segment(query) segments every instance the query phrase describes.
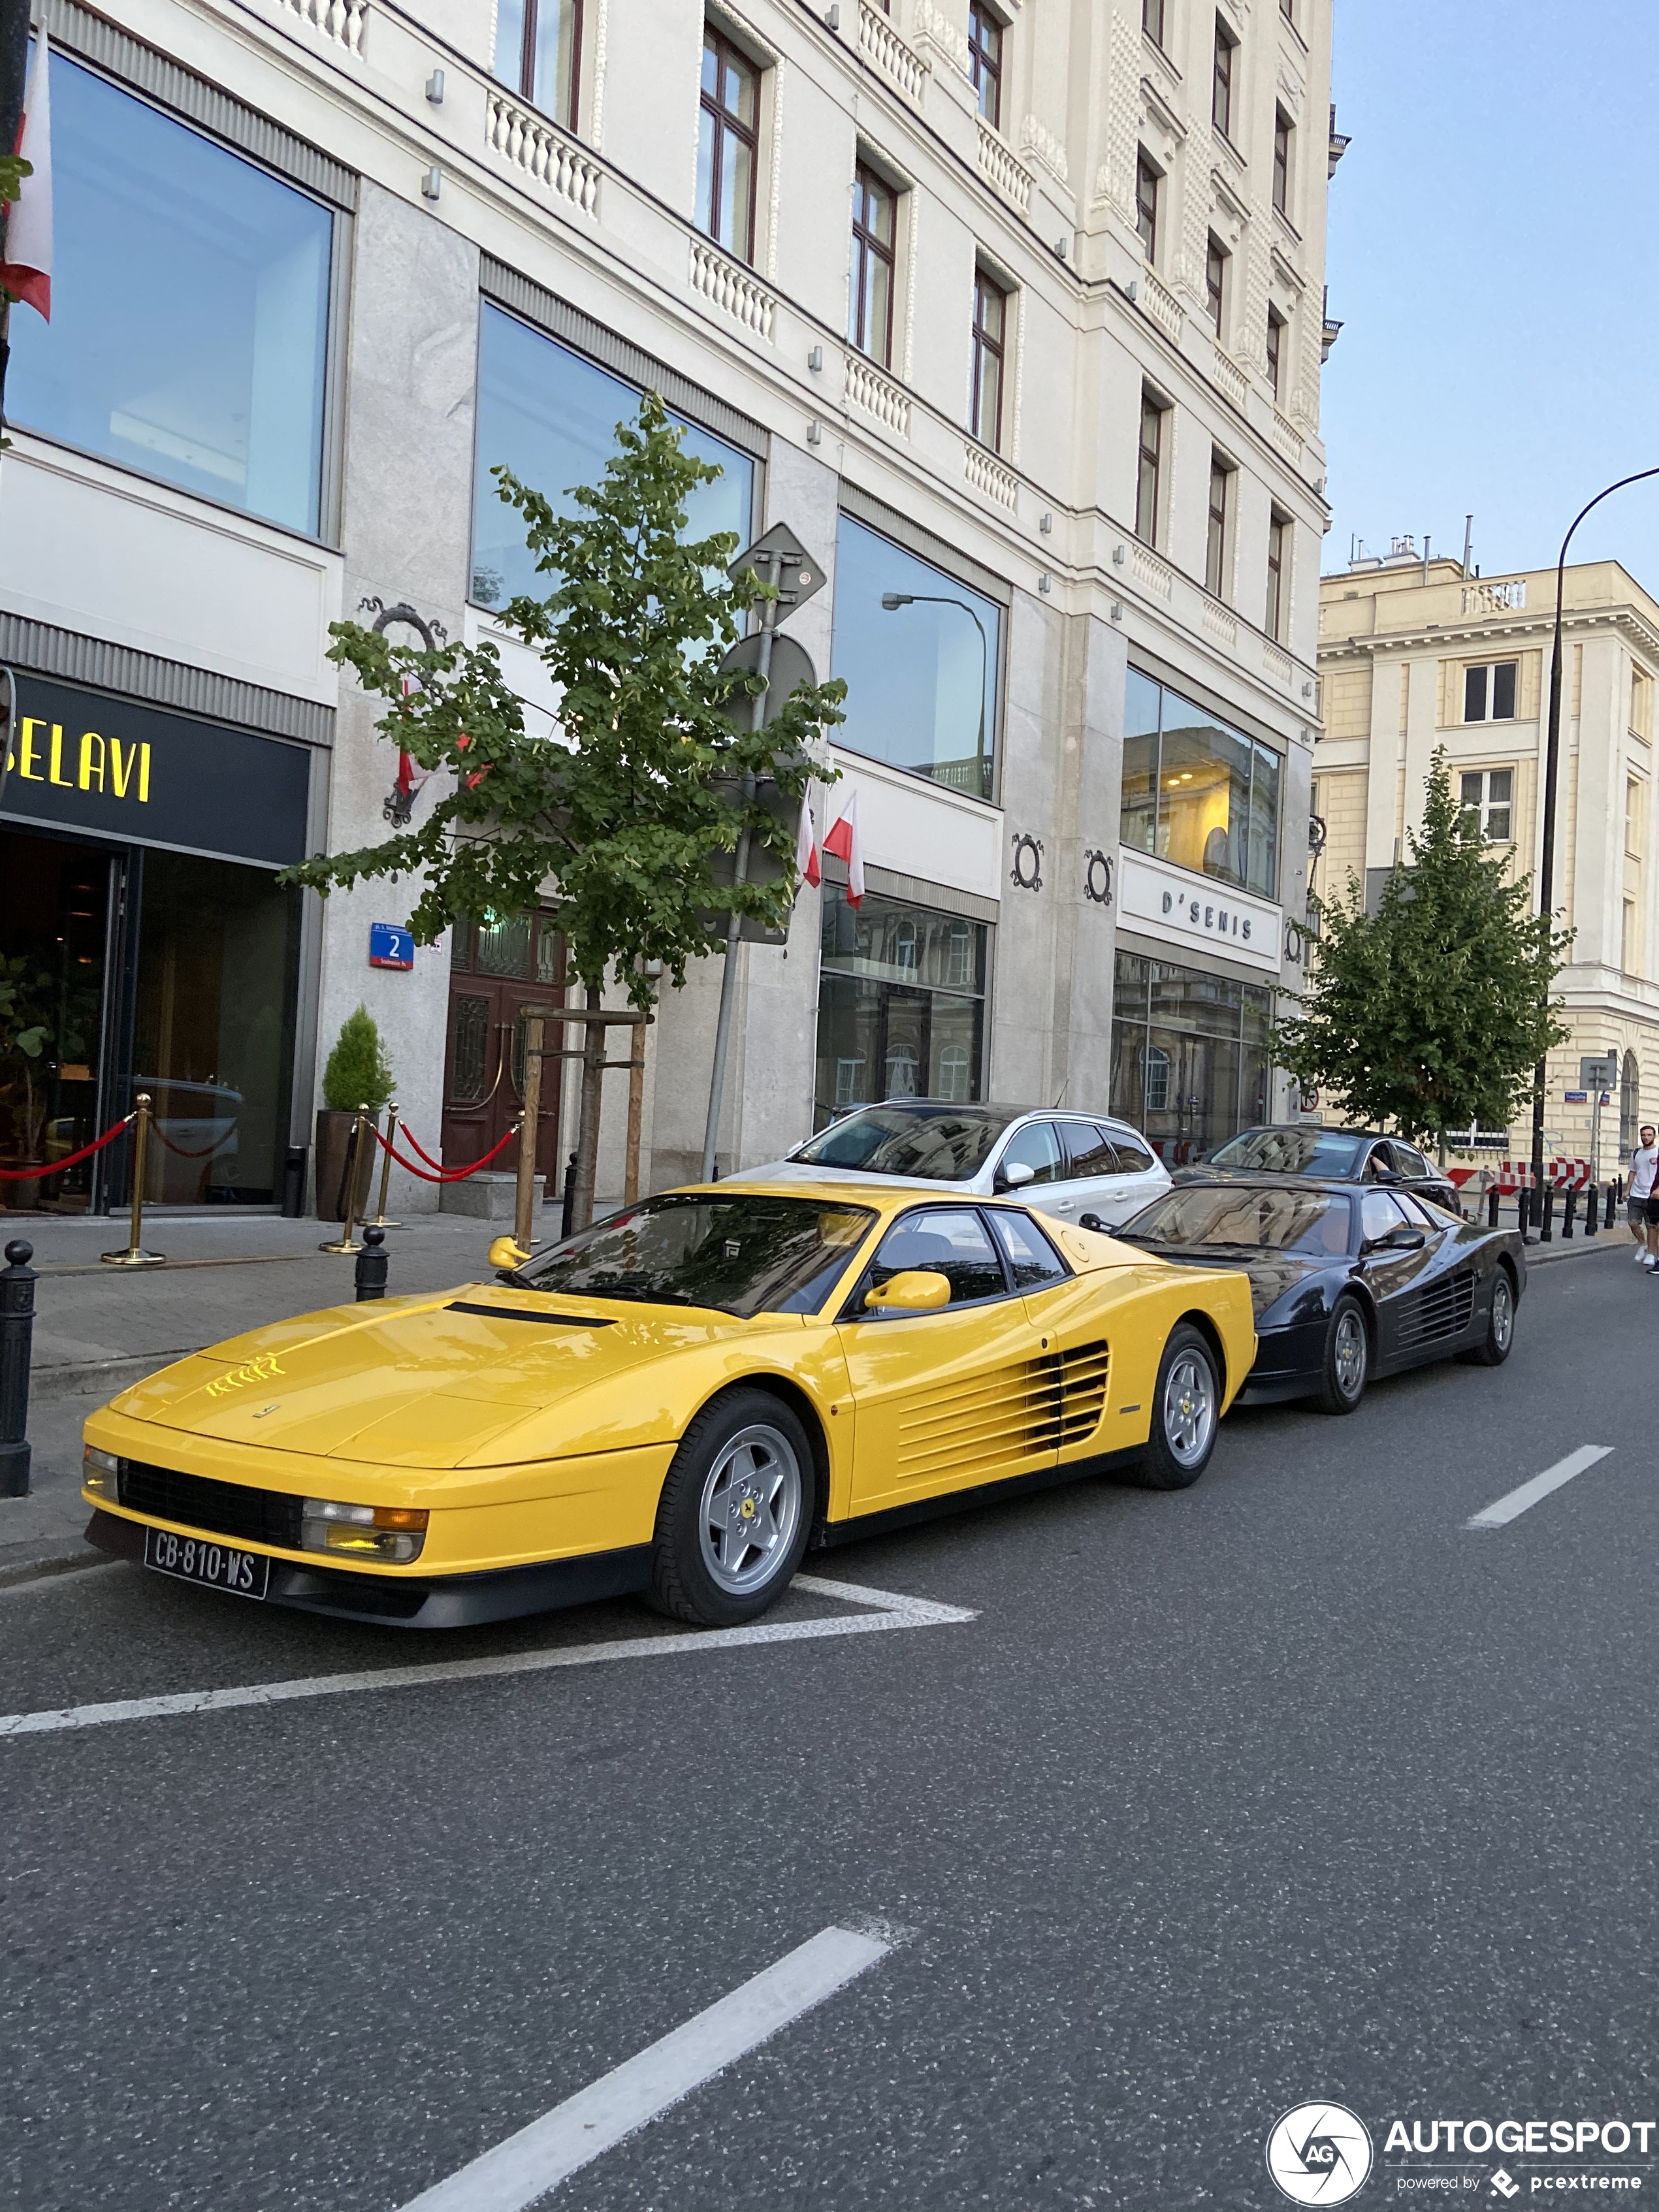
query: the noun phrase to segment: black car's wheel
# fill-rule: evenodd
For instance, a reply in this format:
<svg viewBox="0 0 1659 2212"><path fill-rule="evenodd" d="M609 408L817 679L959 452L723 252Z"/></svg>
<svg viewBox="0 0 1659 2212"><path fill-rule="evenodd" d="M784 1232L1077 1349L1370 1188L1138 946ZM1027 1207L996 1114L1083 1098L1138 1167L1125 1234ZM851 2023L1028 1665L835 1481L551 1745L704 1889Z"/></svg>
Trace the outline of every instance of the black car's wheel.
<svg viewBox="0 0 1659 2212"><path fill-rule="evenodd" d="M1494 1271L1486 1332L1480 1342L1456 1355L1462 1363L1495 1367L1505 1363L1512 1346L1516 1305L1515 1285L1507 1267L1500 1264Z"/></svg>
<svg viewBox="0 0 1659 2212"><path fill-rule="evenodd" d="M1182 1322L1171 1333L1162 1356L1153 1396L1150 1438L1139 1472L1144 1486L1163 1491L1188 1487L1200 1478L1212 1452L1221 1404L1221 1389L1215 1357L1206 1339L1194 1324Z"/></svg>
<svg viewBox="0 0 1659 2212"><path fill-rule="evenodd" d="M1346 1295L1339 1298L1327 1331L1320 1386L1316 1401L1322 1411L1334 1415L1352 1414L1360 1404L1369 1380L1371 1363L1370 1334L1364 1313L1358 1298Z"/></svg>
<svg viewBox="0 0 1659 2212"><path fill-rule="evenodd" d="M781 1401L760 1389L734 1389L714 1400L690 1424L665 1480L655 1525L650 1601L659 1611L696 1626L732 1626L755 1619L772 1603L793 1577L805 1548L815 1507L815 1470L811 1446L799 1419Z"/></svg>

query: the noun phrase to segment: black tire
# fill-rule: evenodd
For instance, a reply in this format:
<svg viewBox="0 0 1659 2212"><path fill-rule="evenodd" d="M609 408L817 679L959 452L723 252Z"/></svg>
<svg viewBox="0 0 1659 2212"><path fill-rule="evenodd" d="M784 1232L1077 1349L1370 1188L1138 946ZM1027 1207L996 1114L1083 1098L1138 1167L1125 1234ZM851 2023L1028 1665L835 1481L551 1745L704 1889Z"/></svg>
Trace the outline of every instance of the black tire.
<svg viewBox="0 0 1659 2212"><path fill-rule="evenodd" d="M735 1389L712 1401L690 1423L664 1481L655 1525L649 1601L659 1612L697 1626L730 1626L752 1620L775 1602L799 1566L816 1512L816 1468L810 1442L798 1417L780 1398L759 1389ZM750 1521L761 1540L746 1542Z"/></svg>
<svg viewBox="0 0 1659 2212"><path fill-rule="evenodd" d="M1501 1366L1507 1360L1512 1346L1516 1301L1514 1281L1507 1267L1500 1263L1494 1271L1485 1333L1480 1341L1455 1355L1461 1363L1491 1367Z"/></svg>
<svg viewBox="0 0 1659 2212"><path fill-rule="evenodd" d="M1338 1298L1328 1328L1322 1364L1321 1382L1315 1401L1322 1412L1336 1417L1356 1412L1365 1391L1371 1370L1370 1336L1364 1309L1358 1298L1346 1293Z"/></svg>
<svg viewBox="0 0 1659 2212"><path fill-rule="evenodd" d="M1182 1322L1170 1333L1161 1358L1152 1400L1151 1435L1138 1471L1142 1486L1167 1492L1188 1487L1197 1480L1211 1458L1220 1414L1221 1387L1217 1358L1203 1333L1190 1322Z"/></svg>

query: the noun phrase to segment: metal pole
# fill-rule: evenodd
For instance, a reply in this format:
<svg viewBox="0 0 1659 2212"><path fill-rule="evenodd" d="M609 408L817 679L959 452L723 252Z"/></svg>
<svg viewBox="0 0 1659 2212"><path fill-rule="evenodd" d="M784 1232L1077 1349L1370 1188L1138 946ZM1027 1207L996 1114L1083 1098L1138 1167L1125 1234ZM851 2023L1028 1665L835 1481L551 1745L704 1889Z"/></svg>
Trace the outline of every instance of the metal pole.
<svg viewBox="0 0 1659 2212"><path fill-rule="evenodd" d="M544 1018L532 1012L526 1018L525 1079L517 1163L514 1241L526 1254L532 1248L534 1228L535 1165L538 1136L543 1060Z"/></svg>
<svg viewBox="0 0 1659 2212"><path fill-rule="evenodd" d="M343 1255L354 1255L364 1248L352 1237L362 1200L362 1146L369 1109L364 1102L358 1108L349 1141L346 1172L345 1218L340 1239L323 1242L318 1249L323 1252Z"/></svg>
<svg viewBox="0 0 1659 2212"><path fill-rule="evenodd" d="M390 1171L392 1162L392 1148L395 1142L398 1125L399 1109L396 1101L388 1104L388 1127L382 1159L377 1211L374 1224L381 1231L400 1228L403 1224L387 1218L386 1211Z"/></svg>
<svg viewBox="0 0 1659 2212"><path fill-rule="evenodd" d="M635 1033L639 1042L630 1059L627 1117L624 1188L624 1203L632 1206L639 1197L643 1106L645 1027L642 1023Z"/></svg>
<svg viewBox="0 0 1659 2212"><path fill-rule="evenodd" d="M735 1004L738 954L741 940L742 918L734 903L729 914L702 1166L702 1182L715 1181L717 1146L729 1041ZM751 732L764 727L767 692L779 603L775 592L763 603L757 672L763 683L751 701ZM746 880L750 836L746 822L739 836L734 863L733 891ZM781 582L781 553L770 549L758 556L776 572L768 581ZM744 774L743 793L745 809L752 803L756 787L753 774Z"/></svg>
<svg viewBox="0 0 1659 2212"><path fill-rule="evenodd" d="M4 1255L8 1265L0 1276L0 1497L23 1497L31 1493L31 1448L27 1439L28 1393L36 1274L28 1265L33 1249L29 1241L19 1239L6 1244Z"/></svg>
<svg viewBox="0 0 1659 2212"><path fill-rule="evenodd" d="M142 1242L142 1217L145 1188L151 1106L149 1094L141 1093L137 1097L134 1121L134 1146L131 1164L131 1187L129 1244L125 1250L100 1255L103 1264L137 1267L165 1263L165 1255L144 1250Z"/></svg>
<svg viewBox="0 0 1659 2212"><path fill-rule="evenodd" d="M1552 652L1545 775L1544 811L1539 876L1539 914L1547 923L1553 915L1555 833L1562 688L1562 646L1565 570L1568 550L1576 530L1592 509L1617 489L1659 475L1659 466L1639 471L1607 486L1583 507L1565 533L1559 557ZM1544 1122L1547 1061L1540 1059L1534 1069L1532 1135L1532 1164L1535 1178L1541 1183L1544 1161Z"/></svg>

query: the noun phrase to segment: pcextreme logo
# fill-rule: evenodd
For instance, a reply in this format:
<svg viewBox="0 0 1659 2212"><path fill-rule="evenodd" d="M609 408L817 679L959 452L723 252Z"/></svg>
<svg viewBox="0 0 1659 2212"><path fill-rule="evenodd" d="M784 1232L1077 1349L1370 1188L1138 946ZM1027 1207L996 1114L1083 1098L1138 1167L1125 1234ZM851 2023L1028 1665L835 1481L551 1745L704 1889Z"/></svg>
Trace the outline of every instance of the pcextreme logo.
<svg viewBox="0 0 1659 2212"><path fill-rule="evenodd" d="M253 1382L267 1381L283 1373L275 1355L264 1355L255 1360L232 1370L210 1382L206 1387L208 1395L216 1396L230 1394Z"/></svg>
<svg viewBox="0 0 1659 2212"><path fill-rule="evenodd" d="M1298 2104L1282 2115L1269 2133L1266 2154L1268 2173L1282 2194L1296 2204L1332 2206L1346 2203L1364 2186L1372 2170L1373 2148L1369 2131L1357 2116L1343 2106L1327 2100Z"/></svg>

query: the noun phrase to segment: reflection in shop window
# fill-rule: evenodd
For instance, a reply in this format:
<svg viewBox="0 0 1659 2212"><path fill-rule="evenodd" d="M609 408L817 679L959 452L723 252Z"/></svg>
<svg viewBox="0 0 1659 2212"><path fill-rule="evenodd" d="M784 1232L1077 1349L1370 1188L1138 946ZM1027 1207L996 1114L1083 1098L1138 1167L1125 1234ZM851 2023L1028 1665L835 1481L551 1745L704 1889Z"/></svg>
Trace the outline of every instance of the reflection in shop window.
<svg viewBox="0 0 1659 2212"><path fill-rule="evenodd" d="M836 732L836 744L980 799L994 795L1002 609L983 595L843 514L838 526L831 673L848 683L845 723Z"/></svg>
<svg viewBox="0 0 1659 2212"><path fill-rule="evenodd" d="M1162 1114L1167 1110L1169 1101L1170 1060L1168 1054L1159 1048L1150 1047L1146 1054L1146 1109L1148 1113Z"/></svg>
<svg viewBox="0 0 1659 2212"><path fill-rule="evenodd" d="M980 1097L988 929L983 925L867 893L860 909L852 909L841 886L827 884L822 905L816 1127L857 1106L884 1097L927 1097L964 1103Z"/></svg>
<svg viewBox="0 0 1659 2212"><path fill-rule="evenodd" d="M1171 1167L1189 1162L1243 1127L1267 1119L1270 1073L1267 1043L1272 1013L1272 994L1267 988L1119 951L1116 957L1110 1110L1145 1131L1156 1152Z"/></svg>
<svg viewBox="0 0 1659 2212"><path fill-rule="evenodd" d="M31 314L12 319L8 411L13 421L211 499L306 532L318 531L332 215L302 192L58 54L52 57L52 156L56 265L52 322Z"/></svg>
<svg viewBox="0 0 1659 2212"><path fill-rule="evenodd" d="M1120 835L1124 845L1271 898L1277 896L1277 853L1282 764L1272 749L1243 736L1182 696L1131 669L1127 677Z"/></svg>
<svg viewBox="0 0 1659 2212"><path fill-rule="evenodd" d="M638 416L638 390L486 301L481 327L471 598L480 605L499 608L515 593L543 593L551 580L538 574L518 513L501 501L490 468L505 463L522 482L544 494L561 515L574 512L567 495L572 487L598 484L615 447L616 427ZM681 450L720 466L722 475L686 495L687 537L694 540L731 531L746 544L751 523L754 464L747 456L706 431L685 425Z"/></svg>

